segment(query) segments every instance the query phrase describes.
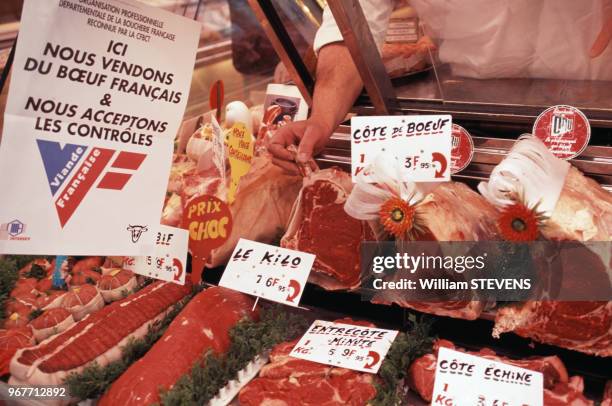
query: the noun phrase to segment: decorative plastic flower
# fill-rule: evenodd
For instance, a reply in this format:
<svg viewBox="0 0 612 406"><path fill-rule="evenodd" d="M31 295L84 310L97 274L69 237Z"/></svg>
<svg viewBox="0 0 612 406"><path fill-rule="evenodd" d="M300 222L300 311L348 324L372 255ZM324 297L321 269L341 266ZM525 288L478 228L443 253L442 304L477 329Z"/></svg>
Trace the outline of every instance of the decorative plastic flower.
<svg viewBox="0 0 612 406"><path fill-rule="evenodd" d="M399 197L393 196L381 205L380 214L380 220L385 229L386 230L397 238L401 238L405 236L407 232L413 228L415 221L415 208L410 206L410 205Z"/></svg>
<svg viewBox="0 0 612 406"><path fill-rule="evenodd" d="M541 222L542 217L537 213L536 208L531 209L521 203L515 203L505 207L502 211L498 219L498 225L502 236L505 240L519 242L534 241L538 237L539 231L538 227Z"/></svg>

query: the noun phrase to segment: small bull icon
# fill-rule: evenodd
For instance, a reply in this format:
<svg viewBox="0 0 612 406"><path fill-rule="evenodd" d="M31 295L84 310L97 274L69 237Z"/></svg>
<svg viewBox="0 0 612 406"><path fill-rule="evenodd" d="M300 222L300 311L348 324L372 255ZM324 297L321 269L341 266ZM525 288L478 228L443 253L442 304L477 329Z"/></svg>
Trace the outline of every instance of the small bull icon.
<svg viewBox="0 0 612 406"><path fill-rule="evenodd" d="M147 226L133 225L130 224L127 228L127 230L131 232L131 239L133 243L139 242L138 241L140 237L141 237L142 233L148 231L148 230Z"/></svg>

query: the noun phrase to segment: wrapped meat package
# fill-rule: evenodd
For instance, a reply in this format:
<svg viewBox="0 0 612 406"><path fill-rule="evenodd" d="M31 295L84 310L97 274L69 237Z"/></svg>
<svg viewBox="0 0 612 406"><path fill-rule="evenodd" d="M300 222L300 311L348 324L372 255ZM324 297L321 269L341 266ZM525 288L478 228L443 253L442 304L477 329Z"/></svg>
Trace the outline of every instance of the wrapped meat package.
<svg viewBox="0 0 612 406"><path fill-rule="evenodd" d="M593 180L585 177L580 171L552 155L540 140L531 136L521 136L508 155L493 171L489 182L480 184L479 189L483 195L500 209L517 202L530 206L538 205L546 219L540 231L543 237L549 240L611 241L612 221L612 194L604 189ZM542 342L601 356L612 356L612 303L608 302L533 302L503 307L497 312L494 336L508 331ZM596 267L589 265L589 272L606 272L606 267L603 263Z"/></svg>
<svg viewBox="0 0 612 406"><path fill-rule="evenodd" d="M247 174L241 178L236 194L235 200L230 207L233 221L233 226L226 242L220 247L212 251L207 266L215 267L226 263L240 238L244 238L265 243L276 243L282 235L288 222L293 203L298 195L300 184L300 178L286 174L282 169L274 165L268 156L264 156L253 158L251 169Z"/></svg>
<svg viewBox="0 0 612 406"><path fill-rule="evenodd" d="M383 155L373 163L370 173L373 183L368 183L358 180L345 207L346 212L358 219L370 221L377 234L384 233L381 217L381 208L387 202L395 199L413 210L412 224L418 224L418 227L413 227L400 239L422 241L485 241L498 239L498 231L495 221L496 209L481 196L462 183L455 182L435 183L414 183L397 181L398 176L393 176L398 170L393 164L393 159ZM391 290L377 293L372 299L373 303L394 304L437 315L474 320L480 315L485 305L485 301L475 300L453 300L430 302L410 300L402 290ZM403 270L399 270L384 279L389 281L399 280L406 276ZM402 243L398 240L397 247L402 251Z"/></svg>

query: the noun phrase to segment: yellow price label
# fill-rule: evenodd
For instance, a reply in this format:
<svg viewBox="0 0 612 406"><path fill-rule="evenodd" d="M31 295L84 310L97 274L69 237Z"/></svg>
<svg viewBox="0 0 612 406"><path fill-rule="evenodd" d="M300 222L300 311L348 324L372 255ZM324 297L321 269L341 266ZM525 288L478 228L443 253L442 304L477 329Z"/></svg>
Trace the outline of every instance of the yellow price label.
<svg viewBox="0 0 612 406"><path fill-rule="evenodd" d="M229 159L231 176L228 194L228 204L233 203L238 185L240 180L250 169L253 156L254 142L251 134L243 123L235 123L229 131L228 144L228 155Z"/></svg>

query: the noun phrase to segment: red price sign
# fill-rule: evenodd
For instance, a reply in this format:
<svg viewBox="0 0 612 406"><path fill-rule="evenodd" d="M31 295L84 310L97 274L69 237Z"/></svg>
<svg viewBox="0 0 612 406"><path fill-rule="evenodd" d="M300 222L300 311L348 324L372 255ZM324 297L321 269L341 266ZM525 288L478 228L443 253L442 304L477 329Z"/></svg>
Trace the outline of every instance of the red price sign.
<svg viewBox="0 0 612 406"><path fill-rule="evenodd" d="M217 197L209 195L204 195L191 200L184 209L182 223L182 228L189 230L189 249L192 255L192 281L197 284L201 279L201 274L205 260L210 254L212 250L219 247L225 243L229 237L233 224L231 212L228 205Z"/></svg>

